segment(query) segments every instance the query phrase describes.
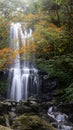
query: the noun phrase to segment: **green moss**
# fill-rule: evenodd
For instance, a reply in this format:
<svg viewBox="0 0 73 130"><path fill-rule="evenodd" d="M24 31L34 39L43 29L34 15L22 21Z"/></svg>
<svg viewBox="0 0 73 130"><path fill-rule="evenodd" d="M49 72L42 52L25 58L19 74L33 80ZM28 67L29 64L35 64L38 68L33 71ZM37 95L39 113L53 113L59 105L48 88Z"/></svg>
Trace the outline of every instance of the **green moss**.
<svg viewBox="0 0 73 130"><path fill-rule="evenodd" d="M55 128L54 128L48 123L40 117L36 115L23 115L18 117L14 120L13 125L13 129L16 130L55 130Z"/></svg>
<svg viewBox="0 0 73 130"><path fill-rule="evenodd" d="M65 92L64 97L66 101L73 101L73 83L71 83L65 90Z"/></svg>

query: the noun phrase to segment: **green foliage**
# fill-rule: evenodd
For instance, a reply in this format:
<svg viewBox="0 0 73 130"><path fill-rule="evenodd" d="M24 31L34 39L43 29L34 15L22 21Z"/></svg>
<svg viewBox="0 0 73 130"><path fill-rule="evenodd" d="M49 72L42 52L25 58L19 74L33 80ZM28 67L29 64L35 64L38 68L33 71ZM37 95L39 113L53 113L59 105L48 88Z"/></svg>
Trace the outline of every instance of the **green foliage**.
<svg viewBox="0 0 73 130"><path fill-rule="evenodd" d="M56 0L56 3L60 5L62 1L63 0Z"/></svg>
<svg viewBox="0 0 73 130"><path fill-rule="evenodd" d="M39 59L35 62L37 62L38 69L39 68L47 72L48 72L49 77L56 77L58 80L58 85L57 94L60 96L58 97L60 101L73 101L73 56L71 55L62 55L60 56L55 56L48 60L43 59Z"/></svg>
<svg viewBox="0 0 73 130"><path fill-rule="evenodd" d="M4 80L0 81L0 95L5 96L7 89L7 80Z"/></svg>
<svg viewBox="0 0 73 130"><path fill-rule="evenodd" d="M64 96L65 100L68 101L73 101L73 82L65 89L65 93L66 93Z"/></svg>
<svg viewBox="0 0 73 130"><path fill-rule="evenodd" d="M30 0L0 0L0 44L0 49L5 48L3 47L8 47L9 39L9 28L10 24L12 21L15 22L27 23L29 28L31 25L31 27L34 31L33 35L35 40L34 39L36 46L36 50L37 66L48 72L48 73L50 77L56 77L58 78L61 85L60 87L67 87L69 86L69 90L68 87L66 90L66 94L68 94L68 97L66 98L72 99L72 85L69 84L72 84L73 74L73 55L72 57L73 51L73 25L72 27L73 19L73 15L72 0L34 0L36 1ZM1 82L1 90L5 89L4 88L4 86Z"/></svg>
<svg viewBox="0 0 73 130"><path fill-rule="evenodd" d="M66 32L63 26L62 27L58 27L53 24L51 24L42 20L41 21L37 23L35 33L34 31L34 36L37 47L37 52L38 50L39 54L38 56L42 57L46 59L47 58L48 60L48 58L53 56L65 54L67 51L67 53L72 51L72 47L70 47L71 43L68 47L68 36L64 34L66 34Z"/></svg>
<svg viewBox="0 0 73 130"><path fill-rule="evenodd" d="M9 38L9 31L8 20L5 18L0 18L0 49L1 49L8 46Z"/></svg>
<svg viewBox="0 0 73 130"><path fill-rule="evenodd" d="M47 60L43 60L45 59L41 60L43 59L37 60L37 66L42 69L46 71L46 73L47 71L50 77L54 77L58 78L58 79L62 88L63 86L64 88L68 86L69 86L69 85L71 82L73 78L73 56L71 55L63 55L61 56L56 56L51 59Z"/></svg>

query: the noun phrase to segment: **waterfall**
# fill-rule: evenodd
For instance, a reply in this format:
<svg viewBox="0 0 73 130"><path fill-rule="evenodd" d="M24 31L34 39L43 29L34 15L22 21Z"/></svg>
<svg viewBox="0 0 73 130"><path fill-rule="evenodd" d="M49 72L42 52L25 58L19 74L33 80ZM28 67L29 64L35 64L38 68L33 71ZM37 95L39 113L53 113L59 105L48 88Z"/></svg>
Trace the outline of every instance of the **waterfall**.
<svg viewBox="0 0 73 130"><path fill-rule="evenodd" d="M9 74L9 82L8 93L8 97L10 100L14 100L19 101L23 99L26 100L31 96L36 97L38 97L39 89L39 78L38 71L35 66L34 63L34 61L35 57L33 53L32 54L30 57L25 51L22 54L18 53L13 61L13 62L10 67ZM18 50L18 52L20 48L26 45L27 46L29 46L32 42L33 38L32 37L32 31L30 28L28 32L25 28L23 30L20 23L12 23L10 27L10 44L9 46L13 51ZM27 51L31 52L29 51L33 48L27 48L30 49ZM24 58L23 59L23 60L20 59Z"/></svg>

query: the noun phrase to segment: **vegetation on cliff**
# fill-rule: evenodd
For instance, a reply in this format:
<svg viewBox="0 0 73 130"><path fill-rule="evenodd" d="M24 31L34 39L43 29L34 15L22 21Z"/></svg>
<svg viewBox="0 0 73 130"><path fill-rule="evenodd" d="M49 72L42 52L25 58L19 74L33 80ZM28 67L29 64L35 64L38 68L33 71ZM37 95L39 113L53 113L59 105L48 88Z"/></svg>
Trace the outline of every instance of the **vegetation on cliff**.
<svg viewBox="0 0 73 130"><path fill-rule="evenodd" d="M43 0L37 1L39 0L32 1L34 0L28 1L24 0L22 1L18 0L18 2L15 0L6 0L8 1L2 0L0 2L0 15L1 13L0 20L0 66L0 70L3 70L7 68L13 59L12 55L12 51L8 48L9 36L9 27L12 21L17 22L21 22L23 27L24 24L22 23L27 23L29 28L30 27L31 27L33 31L34 43L35 47L34 45L33 50L36 56L36 61L38 68L44 69L44 70L48 72L49 76L56 77L57 77L60 83L61 83L61 88L63 85L63 90L65 87L65 92L68 100L72 100L72 96L73 88L72 90L73 78L73 74L72 76L73 70L73 28L72 24L73 20L73 10L72 6L73 4L72 0L64 0L66 1L60 0ZM13 54L15 58L15 55L19 53L17 52L16 52ZM22 53L24 50L23 48L23 50Z"/></svg>

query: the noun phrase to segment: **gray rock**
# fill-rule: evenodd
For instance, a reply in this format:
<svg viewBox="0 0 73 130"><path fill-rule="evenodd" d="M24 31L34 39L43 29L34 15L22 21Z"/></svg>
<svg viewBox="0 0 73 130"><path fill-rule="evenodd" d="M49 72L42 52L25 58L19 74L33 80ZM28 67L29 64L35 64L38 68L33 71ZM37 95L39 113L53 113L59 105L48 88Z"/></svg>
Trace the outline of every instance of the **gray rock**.
<svg viewBox="0 0 73 130"><path fill-rule="evenodd" d="M9 112L9 116L12 121L16 116L17 115L13 112Z"/></svg>

